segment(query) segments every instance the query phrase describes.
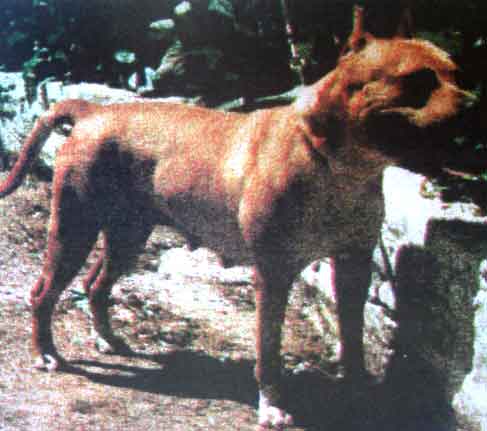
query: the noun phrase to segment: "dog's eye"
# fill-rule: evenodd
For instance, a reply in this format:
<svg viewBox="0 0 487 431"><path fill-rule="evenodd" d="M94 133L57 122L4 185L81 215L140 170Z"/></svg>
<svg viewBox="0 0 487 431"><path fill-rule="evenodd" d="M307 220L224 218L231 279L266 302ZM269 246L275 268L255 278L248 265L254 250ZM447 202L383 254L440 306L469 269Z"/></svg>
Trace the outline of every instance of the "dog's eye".
<svg viewBox="0 0 487 431"><path fill-rule="evenodd" d="M347 86L347 91L349 95L351 95L358 91L359 91L363 88L363 84L361 83L352 83Z"/></svg>
<svg viewBox="0 0 487 431"><path fill-rule="evenodd" d="M432 69L424 68L410 74L401 78L402 80L401 85L403 89L402 93L405 95L401 100L401 104L407 106L415 108L421 108L426 105L433 91L439 87L440 85L437 75Z"/></svg>

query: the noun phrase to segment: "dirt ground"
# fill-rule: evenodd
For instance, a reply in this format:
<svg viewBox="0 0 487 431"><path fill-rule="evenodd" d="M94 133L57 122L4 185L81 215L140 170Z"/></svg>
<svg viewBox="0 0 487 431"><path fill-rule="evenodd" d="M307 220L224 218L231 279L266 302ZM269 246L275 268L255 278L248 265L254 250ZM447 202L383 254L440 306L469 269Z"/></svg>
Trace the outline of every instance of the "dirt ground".
<svg viewBox="0 0 487 431"><path fill-rule="evenodd" d="M172 242L173 238L151 240L134 273L122 279L114 292L113 324L122 333L136 353L131 358L104 354L97 349L79 277L62 298L55 315L55 340L59 350L72 366L63 373L48 373L33 369L30 348L30 312L27 298L29 291L40 271L48 221L49 184L30 181L15 194L0 201L0 431L95 430L254 430L256 422L257 387L253 378L254 354L253 346L254 304L250 285L218 286L195 280L161 280L154 271L154 262L163 242ZM299 289L288 311L283 351L286 365L284 384L288 409L295 416L297 430L390 430L438 431L454 429L429 408L418 408L425 398L416 394L405 398L397 385L386 382L359 388L353 384L342 382L334 376L333 364L326 364L326 353L318 334L300 315ZM216 301L174 301L179 297L173 294L178 287L216 297Z"/></svg>

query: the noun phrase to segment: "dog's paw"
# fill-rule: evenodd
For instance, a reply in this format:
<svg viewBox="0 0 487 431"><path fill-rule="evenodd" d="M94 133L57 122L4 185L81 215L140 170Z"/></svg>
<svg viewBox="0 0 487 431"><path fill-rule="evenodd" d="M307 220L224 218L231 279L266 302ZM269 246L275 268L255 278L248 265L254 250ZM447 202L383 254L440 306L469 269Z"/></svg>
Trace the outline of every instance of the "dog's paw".
<svg viewBox="0 0 487 431"><path fill-rule="evenodd" d="M113 350L110 344L101 337L99 336L95 336L94 341L94 345L96 350L101 353L106 354L113 353Z"/></svg>
<svg viewBox="0 0 487 431"><path fill-rule="evenodd" d="M51 372L58 371L61 367L61 361L57 358L52 355L48 354L44 354L37 357L34 363L34 368L40 370Z"/></svg>
<svg viewBox="0 0 487 431"><path fill-rule="evenodd" d="M283 430L285 427L293 425L293 419L291 415L287 413L283 410L271 404L270 400L261 392L259 394L259 404L258 419L259 429L268 429Z"/></svg>
<svg viewBox="0 0 487 431"><path fill-rule="evenodd" d="M119 355L129 355L133 354L133 350L126 344L124 340L120 338L113 335L108 340L100 336L96 336L95 341L95 348L100 352L104 354Z"/></svg>

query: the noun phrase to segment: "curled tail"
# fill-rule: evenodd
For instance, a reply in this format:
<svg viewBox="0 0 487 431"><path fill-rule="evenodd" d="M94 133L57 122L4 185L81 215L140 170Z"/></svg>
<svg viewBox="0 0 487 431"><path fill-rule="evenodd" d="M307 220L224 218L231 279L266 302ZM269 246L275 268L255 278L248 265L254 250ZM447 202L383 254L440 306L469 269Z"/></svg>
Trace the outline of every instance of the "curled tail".
<svg viewBox="0 0 487 431"><path fill-rule="evenodd" d="M83 100L67 100L54 105L36 121L33 129L27 138L21 150L18 158L6 180L0 184L0 198L4 197L14 192L20 186L33 163L37 158L44 144L47 140L54 128L64 123L69 123L73 125L82 117L87 114L94 105Z"/></svg>

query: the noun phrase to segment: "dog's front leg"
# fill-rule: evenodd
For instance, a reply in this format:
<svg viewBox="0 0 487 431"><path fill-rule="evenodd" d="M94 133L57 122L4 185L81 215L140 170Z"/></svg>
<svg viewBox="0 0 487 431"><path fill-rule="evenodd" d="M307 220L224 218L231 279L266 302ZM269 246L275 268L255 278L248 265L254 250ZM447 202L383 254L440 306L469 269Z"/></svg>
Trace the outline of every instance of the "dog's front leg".
<svg viewBox="0 0 487 431"><path fill-rule="evenodd" d="M368 293L371 277L372 252L368 250L356 251L335 256L332 261L333 273L333 283L337 300L338 314L342 346L341 361L344 368L346 378L355 381L363 380L366 376L363 344L364 308Z"/></svg>
<svg viewBox="0 0 487 431"><path fill-rule="evenodd" d="M259 402L258 413L259 425L265 427L274 427L281 430L283 426L292 424L292 417L280 407L281 397L280 389L281 369L281 336L288 296L292 281L291 277L284 277L280 274L255 270L255 277L257 323L256 346L256 356L257 356L255 373L259 388Z"/></svg>

